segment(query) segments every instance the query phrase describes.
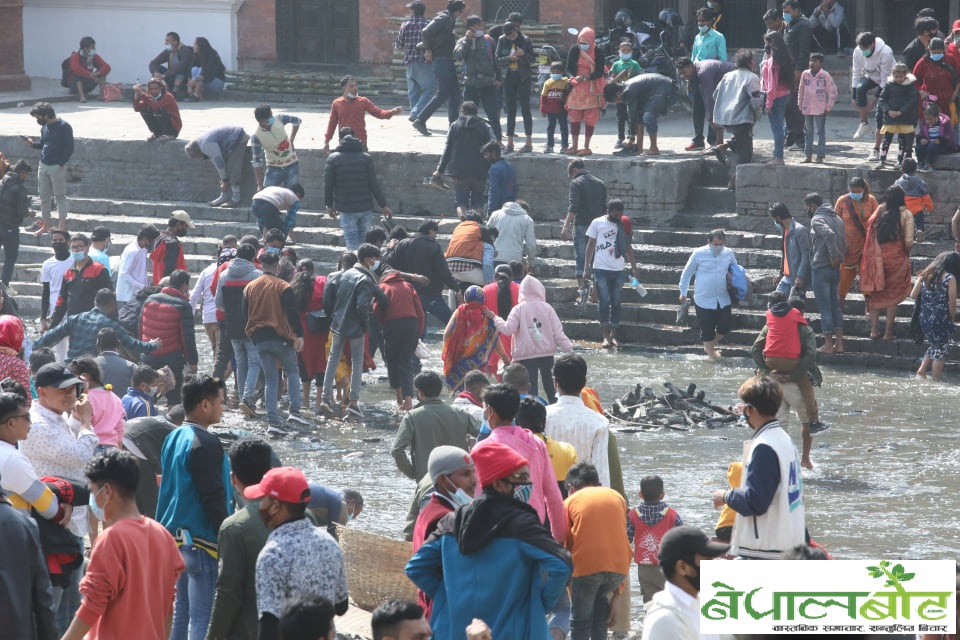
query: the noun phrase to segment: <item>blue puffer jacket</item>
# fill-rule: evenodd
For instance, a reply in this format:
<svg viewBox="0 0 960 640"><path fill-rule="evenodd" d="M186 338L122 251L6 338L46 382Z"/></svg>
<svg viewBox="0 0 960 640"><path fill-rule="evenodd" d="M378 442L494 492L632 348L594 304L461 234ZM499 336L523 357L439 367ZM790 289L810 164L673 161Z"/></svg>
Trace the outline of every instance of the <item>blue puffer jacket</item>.
<svg viewBox="0 0 960 640"><path fill-rule="evenodd" d="M435 532L406 565L406 572L409 578L434 601L431 622L435 639L461 637L462 631L475 617L484 620L491 628L493 637L514 640L546 640L550 637L545 618L565 588L572 571L572 562L568 553L552 537L549 530L541 524L534 508L486 488L483 494L471 503L441 519Z"/></svg>

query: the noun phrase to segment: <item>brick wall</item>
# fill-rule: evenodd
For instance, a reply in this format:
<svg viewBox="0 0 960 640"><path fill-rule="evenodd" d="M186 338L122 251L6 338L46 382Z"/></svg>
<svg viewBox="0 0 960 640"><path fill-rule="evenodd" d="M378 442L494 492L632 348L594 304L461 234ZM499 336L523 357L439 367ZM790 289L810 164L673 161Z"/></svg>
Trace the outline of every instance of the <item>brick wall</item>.
<svg viewBox="0 0 960 640"><path fill-rule="evenodd" d="M26 89L30 88L30 78L24 75L23 26L22 15L23 5L22 0L0 0L0 91Z"/></svg>
<svg viewBox="0 0 960 640"><path fill-rule="evenodd" d="M240 70L254 70L263 68L267 64L276 62L277 56L276 29L276 15L275 0L246 0L237 13L238 65Z"/></svg>
<svg viewBox="0 0 960 640"><path fill-rule="evenodd" d="M565 28L572 27L579 29L586 26L596 28L598 18L595 14L597 2L593 2L581 0L551 0L540 2L540 22L559 24Z"/></svg>

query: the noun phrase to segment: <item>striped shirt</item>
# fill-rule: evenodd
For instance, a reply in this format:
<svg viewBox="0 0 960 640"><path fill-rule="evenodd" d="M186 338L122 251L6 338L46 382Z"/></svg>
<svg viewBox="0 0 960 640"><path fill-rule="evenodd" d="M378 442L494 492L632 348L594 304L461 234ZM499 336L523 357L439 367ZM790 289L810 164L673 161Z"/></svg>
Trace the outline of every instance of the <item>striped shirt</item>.
<svg viewBox="0 0 960 640"><path fill-rule="evenodd" d="M594 465L597 469L601 485L610 487L610 475L608 449L608 421L606 417L587 407L579 396L560 395L556 403L548 406L545 432L552 438L572 445L581 461Z"/></svg>
<svg viewBox="0 0 960 640"><path fill-rule="evenodd" d="M421 41L421 35L424 28L428 23L427 19L423 17L410 17L402 23L395 42L395 48L404 51L403 64L409 64L413 62L426 62L422 51L418 49L416 45Z"/></svg>
<svg viewBox="0 0 960 640"><path fill-rule="evenodd" d="M40 481L30 461L12 444L0 441L0 485L9 498L14 507L29 513L31 507L35 508L42 517L50 519L57 515L59 504L54 492L44 483Z"/></svg>

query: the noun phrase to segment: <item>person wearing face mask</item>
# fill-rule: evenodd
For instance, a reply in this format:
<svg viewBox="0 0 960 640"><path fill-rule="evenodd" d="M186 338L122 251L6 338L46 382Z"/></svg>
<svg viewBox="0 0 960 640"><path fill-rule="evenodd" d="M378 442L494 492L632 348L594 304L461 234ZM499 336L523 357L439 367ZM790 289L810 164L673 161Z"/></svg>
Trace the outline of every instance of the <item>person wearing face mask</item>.
<svg viewBox="0 0 960 640"><path fill-rule="evenodd" d="M502 72L504 96L507 114L507 140L506 153L514 152L514 138L516 119L517 104L519 101L526 139L525 143L517 152L528 153L532 151L532 120L530 107L531 63L534 56L534 49L531 40L520 32L515 24L508 22L503 25L503 35L497 40L496 58Z"/></svg>
<svg viewBox="0 0 960 640"><path fill-rule="evenodd" d="M175 32L168 32L165 37L164 49L149 63L149 71L154 78L161 79L165 82L166 87L170 88L181 100L186 94L186 84L191 75L191 69L193 65L193 48L181 42L180 36Z"/></svg>
<svg viewBox="0 0 960 640"><path fill-rule="evenodd" d="M605 106L603 91L606 82L604 74L605 70L602 55L595 46L595 30L586 26L578 33L578 46L571 48L567 56L566 69L573 87L567 97L566 108L569 113L572 146L567 150L567 154L584 156L592 154L590 144L595 128L600 116L600 108ZM582 122L584 127L584 146L580 150L579 143Z"/></svg>
<svg viewBox="0 0 960 640"><path fill-rule="evenodd" d="M40 151L40 159L38 167L38 186L41 214L41 227L33 233L38 236L51 230L50 222L51 200L56 199L59 222L59 228L63 230L67 229L68 204L66 196L66 165L72 156L75 147L72 126L57 116L52 105L46 102L36 102L29 113L41 128L41 136L39 142L29 137L24 138L24 144Z"/></svg>
<svg viewBox="0 0 960 640"><path fill-rule="evenodd" d="M700 605L698 598L700 587L700 566L702 561L712 560L726 553L730 545L712 542L706 534L692 526L681 526L668 531L662 539L659 551L659 562L666 579L664 590L656 593L645 607L646 611L643 626L642 640L732 640L733 636L709 636L700 634Z"/></svg>
<svg viewBox="0 0 960 640"><path fill-rule="evenodd" d="M183 270L176 270L170 275L168 286L163 287L160 292L147 298L142 309L140 324L141 338L146 341L156 339L162 341L162 346L153 352L142 357L141 362L158 369L168 365L173 371L176 378L173 387L165 394L169 407L180 403L180 388L182 383L184 366L189 365L191 372L196 373L198 360L195 336L195 322L192 308L188 299L190 288L190 274Z"/></svg>
<svg viewBox="0 0 960 640"><path fill-rule="evenodd" d="M498 76L496 53L497 42L484 32L484 22L479 16L471 15L466 20L466 31L464 36L458 40L454 48L454 58L460 61L463 84L463 101L470 101L483 106L486 116L496 140L502 140L502 131L500 123L500 103L498 92L502 84Z"/></svg>
<svg viewBox="0 0 960 640"><path fill-rule="evenodd" d="M352 75L344 75L339 82L344 95L333 100L324 139L323 153L330 153L329 143L337 129L348 127L352 130L355 137L360 140L364 150L367 151L367 133L365 125L365 115L368 113L379 119L389 119L402 112L402 107L398 106L388 110L382 109L376 105L369 99L358 94L358 82Z"/></svg>
<svg viewBox="0 0 960 640"><path fill-rule="evenodd" d="M72 53L69 59L69 71L67 83L70 93L79 95L79 101L83 103L87 102L87 95L99 86L101 95L103 101L103 90L106 80L111 68L96 52L94 38L85 35L80 41L80 46L78 50Z"/></svg>
<svg viewBox="0 0 960 640"><path fill-rule="evenodd" d="M112 277L109 257L106 253L110 245L110 239L111 233L108 227L100 225L93 229L91 236L91 246L88 253L90 259L103 265Z"/></svg>
<svg viewBox="0 0 960 640"><path fill-rule="evenodd" d="M127 633L136 626L138 637L156 639L167 637L177 583L186 566L172 535L153 519L141 515L135 500L137 485L141 479L134 455L118 449L112 449L90 461L84 469L90 492L89 506L93 514L108 526L95 544L80 589L85 598L63 638L73 640L119 637Z"/></svg>
<svg viewBox="0 0 960 640"><path fill-rule="evenodd" d="M626 278L627 263L629 262L633 279L639 274L634 256L630 234L623 223L624 215L624 202L618 199L610 199L607 204L606 215L595 218L587 229L586 263L584 270L584 279L590 279L592 273L596 283L599 302L599 318L604 348L620 346L615 333L620 323L622 287ZM519 358L515 348L515 357Z"/></svg>
<svg viewBox="0 0 960 640"><path fill-rule="evenodd" d="M555 132L558 124L560 129L561 141L560 153L567 153L569 130L565 102L566 96L571 86L569 80L564 75L564 62L557 60L550 63L550 78L544 82L540 98L540 113L547 116L547 143L543 153L554 153Z"/></svg>
<svg viewBox="0 0 960 640"><path fill-rule="evenodd" d="M65 272L59 296L51 318L50 326L56 326L66 317L89 311L94 307L96 296L101 289L112 290L112 283L108 272L101 263L89 259L90 238L82 234L75 234L70 241L70 257L73 263Z"/></svg>
<svg viewBox="0 0 960 640"><path fill-rule="evenodd" d="M259 483L245 488L243 497L248 500L259 500L258 510L260 518L270 532L265 544L257 557L255 574L256 594L256 610L259 615L258 640L279 640L279 619L285 604L292 597L323 597L333 603L336 615L345 615L349 605L343 554L335 539L323 528L314 526L306 514L311 492L306 478L300 470L290 467L278 467L266 472Z"/></svg>
<svg viewBox="0 0 960 640"><path fill-rule="evenodd" d="M807 68L813 39L813 31L809 19L800 12L799 0L785 0L782 5L783 17L786 27L783 36L786 47L794 66L792 71L793 79L792 87L786 113L786 124L787 130L786 147L796 145L798 149L803 149L805 138L805 120L799 108L798 96L800 79L803 72Z"/></svg>
<svg viewBox="0 0 960 640"><path fill-rule="evenodd" d="M135 368L130 385L122 399L125 416L128 421L135 418L156 416L157 412L154 401L159 391L160 374L153 368L147 365L140 365Z"/></svg>
<svg viewBox="0 0 960 640"><path fill-rule="evenodd" d="M254 116L259 126L250 138L252 160L258 191L271 186L291 187L299 182L299 160L293 145L302 122L299 117L288 114L279 114L275 117L269 104L262 104L255 108ZM289 137L286 128L287 124L291 126Z"/></svg>
<svg viewBox="0 0 960 640"><path fill-rule="evenodd" d="M840 265L846 254L847 246L844 223L837 212L824 202L822 197L816 193L810 193L804 199L804 205L810 218L811 256L812 283L821 318L821 331L825 342L818 351L822 353L843 353L843 318L839 298Z"/></svg>
<svg viewBox="0 0 960 640"><path fill-rule="evenodd" d="M167 229L159 233L149 254L153 267L152 285L159 285L161 280L176 270L186 270L186 264L183 246L179 238L187 235L189 229L195 229L196 227L188 213L182 209L172 212L167 223Z"/></svg>
<svg viewBox="0 0 960 640"><path fill-rule="evenodd" d="M769 209L769 213L779 234L783 235L781 274L774 277L774 285L789 298L794 296L805 298L810 278L811 250L809 234L807 227L798 222L793 218L785 204L776 202Z"/></svg>
<svg viewBox="0 0 960 640"><path fill-rule="evenodd" d="M883 114L875 109L880 92L886 85L896 61L892 49L880 38L868 31L857 35L857 45L852 56L852 69L851 78L852 96L851 103L859 111L860 123L852 138L859 139L870 133L871 126L868 121L871 114L875 114L875 126L876 132L874 149L867 161L878 161L882 138ZM871 101L868 93L877 89L877 96Z"/></svg>
<svg viewBox="0 0 960 640"><path fill-rule="evenodd" d="M695 280L695 309L700 328L701 340L706 354L712 360L718 359L721 354L716 348L722 337L732 329L732 303L727 287L727 275L733 265L737 263L735 253L725 246L725 234L723 229L715 229L709 233L707 245L695 250L687 261L681 276L679 301L684 304L687 300L691 278Z"/></svg>
<svg viewBox="0 0 960 640"><path fill-rule="evenodd" d="M436 529L439 521L442 517L471 502L477 493L478 485L476 470L472 458L463 448L445 445L441 445L431 451L428 464L430 478L434 487L434 492L417 517L413 535L412 546L414 554L423 546ZM418 590L418 603L423 607L429 619L432 608L432 601L424 592Z"/></svg>
<svg viewBox="0 0 960 640"><path fill-rule="evenodd" d="M120 348L120 340L116 331L108 327L104 327L97 332L96 345L97 353L96 360L103 373L103 380L104 386L109 385L116 396L122 399L126 389L130 386L133 375L137 367L135 363L121 356L119 352Z"/></svg>
<svg viewBox="0 0 960 640"><path fill-rule="evenodd" d="M295 224L301 200L304 196L304 188L299 184L293 184L288 187L280 186L269 186L261 189L252 197L251 211L257 220L258 226L261 232L271 229L279 229L285 239Z"/></svg>
<svg viewBox="0 0 960 640"><path fill-rule="evenodd" d="M454 29L459 14L464 13L466 6L465 0L447 0L445 10L438 13L421 31L421 42L416 45L417 49L423 52L424 58L431 65L435 80L435 92L412 123L413 128L425 136L432 135L426 125L429 117L447 101L448 120L451 124L457 119L460 102L456 72L453 53L457 38Z"/></svg>
<svg viewBox="0 0 960 640"><path fill-rule="evenodd" d="M117 298L119 303L127 303L134 299L137 293L150 283L147 267L148 250L152 248L160 234L159 230L152 225L147 225L138 232L136 238L125 246L121 254L118 270L117 289Z"/></svg>
<svg viewBox="0 0 960 640"><path fill-rule="evenodd" d="M42 333L50 327L51 314L57 303L66 272L73 266L74 262L70 253L70 235L67 231L55 230L51 234L51 246L55 254L47 259L41 264L40 280L42 287L40 328ZM58 360L62 361L66 351L66 345L64 344Z"/></svg>
<svg viewBox="0 0 960 640"><path fill-rule="evenodd" d="M165 142L177 138L182 128L182 122L177 101L173 94L167 90L163 80L155 78L148 81L145 89L139 84L134 85L133 107L134 111L140 113L151 134L146 141Z"/></svg>
<svg viewBox="0 0 960 640"><path fill-rule="evenodd" d="M416 552L406 566L405 573L434 603L430 622L437 638L456 638L474 617L491 622L492 637L516 640L545 640L550 637L546 617L564 591L572 570L570 555L546 530L529 504L533 484L528 460L510 447L500 443L487 441L476 447L471 454L482 491L472 502L441 518L431 539ZM561 510L562 528L566 529L566 519Z"/></svg>
<svg viewBox="0 0 960 640"><path fill-rule="evenodd" d="M929 43L928 49L923 57L918 61L913 69L913 74L916 78L916 83L919 88L921 100L935 100L941 112L949 115L956 112L955 102L960 96L960 59L955 55L947 55L943 38L932 38Z"/></svg>
<svg viewBox="0 0 960 640"><path fill-rule="evenodd" d="M838 198L833 209L838 212L843 220L847 249L842 262L838 292L840 303L844 301L854 281L858 274L866 238L866 226L871 217L879 206L876 197L871 194L869 184L861 176L853 176L848 183L849 191Z"/></svg>
<svg viewBox="0 0 960 640"><path fill-rule="evenodd" d="M783 552L805 543L805 509L800 457L795 446L776 418L783 399L783 394L780 384L770 376L755 376L745 381L738 390L743 412L753 433L748 443L744 464L743 482L739 488L714 491L713 504L716 510L727 504L737 513L732 534L730 551L731 555L754 559L778 559Z"/></svg>

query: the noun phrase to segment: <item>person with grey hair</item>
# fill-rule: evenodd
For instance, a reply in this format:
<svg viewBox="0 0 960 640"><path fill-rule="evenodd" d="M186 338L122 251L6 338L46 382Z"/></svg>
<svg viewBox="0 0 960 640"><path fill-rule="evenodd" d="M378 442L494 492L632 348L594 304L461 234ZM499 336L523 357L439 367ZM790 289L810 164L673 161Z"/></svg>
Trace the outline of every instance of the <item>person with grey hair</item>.
<svg viewBox="0 0 960 640"><path fill-rule="evenodd" d="M230 126L221 126L210 130L189 142L183 149L189 159L209 159L217 170L220 180L220 195L208 204L214 206L237 207L240 202L240 184L249 136L242 127Z"/></svg>
<svg viewBox="0 0 960 640"><path fill-rule="evenodd" d="M693 251L682 272L680 283L680 303L686 302L691 279L695 282L695 305L704 351L711 360L717 360L721 354L716 348L722 337L732 329L732 302L727 289L727 275L732 265L737 264L736 257L733 251L725 246L725 234L723 229L715 229L708 234L708 244Z"/></svg>

